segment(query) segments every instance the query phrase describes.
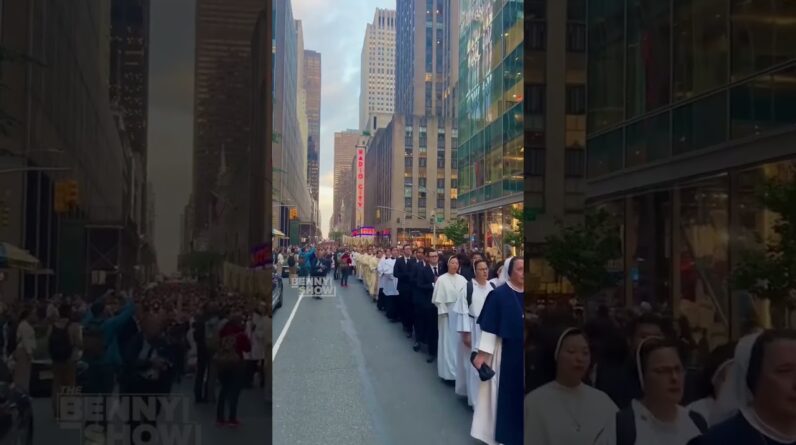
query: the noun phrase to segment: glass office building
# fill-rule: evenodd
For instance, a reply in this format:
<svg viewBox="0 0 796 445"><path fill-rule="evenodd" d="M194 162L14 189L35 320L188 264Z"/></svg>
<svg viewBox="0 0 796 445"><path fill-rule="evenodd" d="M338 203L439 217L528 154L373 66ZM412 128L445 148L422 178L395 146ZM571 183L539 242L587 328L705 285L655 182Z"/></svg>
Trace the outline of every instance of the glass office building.
<svg viewBox="0 0 796 445"><path fill-rule="evenodd" d="M671 2L652 0L606 0L590 3L588 65L588 198L590 205L608 208L620 222L624 254L621 263L624 279L616 293L617 299L631 306L646 301L671 311L675 318L684 320L712 347L730 337L737 337L754 314L748 295L730 288L733 265L744 251L760 246L771 234L776 217L762 207L756 190L768 177L791 178L796 145L796 2L785 0L698 0Z"/></svg>
<svg viewBox="0 0 796 445"><path fill-rule="evenodd" d="M504 234L516 229L516 223L511 216L511 209L523 206L523 1L476 0L462 3L459 49L458 120L458 163L459 179L458 212L469 221L475 239L474 243L496 258L501 258L510 253L502 247Z"/></svg>

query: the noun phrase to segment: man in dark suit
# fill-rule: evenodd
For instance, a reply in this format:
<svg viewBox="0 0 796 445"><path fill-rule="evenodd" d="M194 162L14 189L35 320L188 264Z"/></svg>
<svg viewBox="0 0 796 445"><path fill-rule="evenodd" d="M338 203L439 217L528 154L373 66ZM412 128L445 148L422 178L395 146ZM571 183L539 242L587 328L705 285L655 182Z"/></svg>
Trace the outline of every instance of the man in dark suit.
<svg viewBox="0 0 796 445"><path fill-rule="evenodd" d="M433 291L437 278L448 271L443 270L438 251L431 251L427 256L428 263L426 277L423 282L427 283L427 294L423 296L424 304L424 320L428 334L429 346L429 356L426 362L431 363L437 358L438 334L438 310L436 306L432 301Z"/></svg>
<svg viewBox="0 0 796 445"><path fill-rule="evenodd" d="M414 303L416 310L416 325L420 325L419 333L420 331L423 340L428 346L428 350L429 356L426 362L430 363L436 358L437 346L437 337L436 308L434 311L434 316L433 323L429 315L431 303L436 276L433 270L430 262L434 260L434 265L437 269L437 275L439 272L437 263L438 257L437 252L431 251L428 255L429 264L423 261L417 265L415 275L416 291L414 297ZM415 344L415 350L419 351L419 345Z"/></svg>
<svg viewBox="0 0 796 445"><path fill-rule="evenodd" d="M413 283L411 279L411 272L417 261L412 255L412 250L410 245L403 246L403 255L396 259L394 270L394 275L398 280L398 290L399 294L397 298L398 312L403 325L407 338L411 338L412 334L413 320L413 312L412 297Z"/></svg>
<svg viewBox="0 0 796 445"><path fill-rule="evenodd" d="M415 252L416 257L414 262L410 271L410 279L412 283L413 324L415 333L415 343L413 347L414 351L419 352L422 343L428 343L426 325L424 321L424 310L423 297L426 292L419 281L421 272L427 268L427 264L425 261L425 248L418 248Z"/></svg>

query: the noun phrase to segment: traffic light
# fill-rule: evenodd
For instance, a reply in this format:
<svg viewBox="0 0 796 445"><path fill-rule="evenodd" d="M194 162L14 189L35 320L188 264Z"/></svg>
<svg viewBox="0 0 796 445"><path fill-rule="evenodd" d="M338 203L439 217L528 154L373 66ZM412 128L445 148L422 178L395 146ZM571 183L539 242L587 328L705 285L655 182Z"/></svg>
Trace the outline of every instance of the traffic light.
<svg viewBox="0 0 796 445"><path fill-rule="evenodd" d="M68 206L66 203L66 183L63 181L59 181L55 183L54 198L54 211L59 214L66 213L68 210Z"/></svg>
<svg viewBox="0 0 796 445"><path fill-rule="evenodd" d="M298 219L298 212L297 208L290 208L290 212L289 217L291 220Z"/></svg>
<svg viewBox="0 0 796 445"><path fill-rule="evenodd" d="M71 209L78 206L79 200L79 191L78 184L76 180L69 180L65 182L66 186L65 195L65 202L67 207Z"/></svg>

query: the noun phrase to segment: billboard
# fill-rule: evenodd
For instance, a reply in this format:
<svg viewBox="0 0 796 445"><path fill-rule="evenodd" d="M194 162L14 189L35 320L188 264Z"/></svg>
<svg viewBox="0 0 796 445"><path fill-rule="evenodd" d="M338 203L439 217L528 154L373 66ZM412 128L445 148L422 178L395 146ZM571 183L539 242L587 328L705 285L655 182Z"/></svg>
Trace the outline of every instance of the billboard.
<svg viewBox="0 0 796 445"><path fill-rule="evenodd" d="M356 226L361 226L364 221L364 201L365 197L364 188L365 162L364 156L365 156L365 146L357 146L356 153L356 208Z"/></svg>

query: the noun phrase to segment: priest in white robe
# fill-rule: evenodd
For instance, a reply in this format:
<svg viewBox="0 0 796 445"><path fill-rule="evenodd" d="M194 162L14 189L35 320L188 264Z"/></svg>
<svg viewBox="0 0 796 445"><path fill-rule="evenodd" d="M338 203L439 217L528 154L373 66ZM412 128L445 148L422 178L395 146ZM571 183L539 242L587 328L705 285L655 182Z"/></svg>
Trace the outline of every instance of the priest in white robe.
<svg viewBox="0 0 796 445"><path fill-rule="evenodd" d="M480 326L475 322L480 314L487 296L496 286L491 282L487 280L489 272L488 264L483 260L476 260L473 265L475 276L467 286L467 293L466 298L459 298L453 310L458 316L457 330L461 338L459 345L459 361L456 376L456 393L462 395L462 390L467 396L468 404L473 407L477 399L480 380L478 373L470 363L471 352L477 351L477 347L481 334Z"/></svg>
<svg viewBox="0 0 796 445"><path fill-rule="evenodd" d="M447 272L437 278L432 297L432 301L437 308L438 320L438 338L437 359L438 375L445 381L455 381L459 350L460 337L458 333L458 315L454 310L455 303L462 298L466 298L466 292L467 280L457 273L459 268L458 259L452 255L447 264Z"/></svg>

